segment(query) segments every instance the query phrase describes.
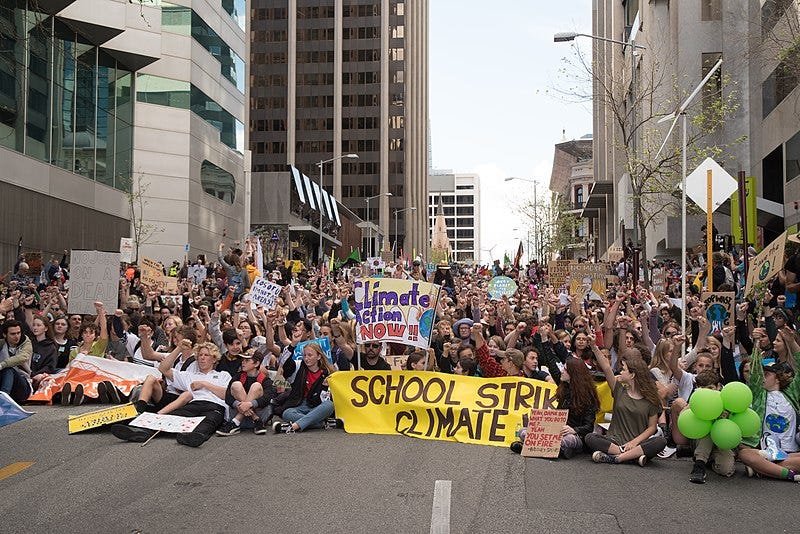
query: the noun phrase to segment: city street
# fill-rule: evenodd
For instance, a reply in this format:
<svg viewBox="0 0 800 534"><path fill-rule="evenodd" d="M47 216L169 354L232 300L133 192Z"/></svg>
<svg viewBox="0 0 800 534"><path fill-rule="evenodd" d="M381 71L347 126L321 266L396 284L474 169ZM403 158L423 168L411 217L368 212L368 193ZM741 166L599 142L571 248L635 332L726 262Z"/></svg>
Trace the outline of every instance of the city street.
<svg viewBox="0 0 800 534"><path fill-rule="evenodd" d="M146 446L118 441L106 428L68 436L66 416L91 410L90 406L74 408L36 406L32 417L0 429L0 491L3 496L0 508L4 532L223 532L272 531L287 532L430 533L436 480L451 481L450 533L511 532L797 532L796 520L792 515L800 487L786 482L745 478L739 465L736 477L727 481L711 473L705 486L688 483L689 459L658 460L648 467L595 465L585 455L569 461L524 459L503 448L388 436L350 435L340 430L314 431L305 434L256 436L249 432L228 438L215 437L198 449L187 448L166 437L158 437ZM437 526L446 520L446 494L437 491ZM10 476L6 467L19 462L34 462L30 467Z"/></svg>

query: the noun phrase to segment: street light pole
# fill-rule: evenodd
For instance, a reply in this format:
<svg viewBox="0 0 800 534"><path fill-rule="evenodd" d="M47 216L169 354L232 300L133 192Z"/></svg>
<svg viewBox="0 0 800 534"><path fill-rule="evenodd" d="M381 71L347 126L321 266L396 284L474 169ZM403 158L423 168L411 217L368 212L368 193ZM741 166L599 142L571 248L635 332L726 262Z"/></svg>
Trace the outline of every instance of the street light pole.
<svg viewBox="0 0 800 534"><path fill-rule="evenodd" d="M323 260L324 248L323 243L324 239L323 228L323 215L321 202L323 197L323 168L324 164L346 158L351 159L357 159L359 158L358 154L350 153L325 160L321 160L316 164L319 168L319 182L320 196L318 200L320 201L318 206L319 210L319 239L318 262L321 266Z"/></svg>
<svg viewBox="0 0 800 534"><path fill-rule="evenodd" d="M398 235L398 214L405 211L416 211L417 207L409 207L398 210L397 208L394 212L395 234L395 241L394 241L392 250L395 260L400 249L397 247Z"/></svg>

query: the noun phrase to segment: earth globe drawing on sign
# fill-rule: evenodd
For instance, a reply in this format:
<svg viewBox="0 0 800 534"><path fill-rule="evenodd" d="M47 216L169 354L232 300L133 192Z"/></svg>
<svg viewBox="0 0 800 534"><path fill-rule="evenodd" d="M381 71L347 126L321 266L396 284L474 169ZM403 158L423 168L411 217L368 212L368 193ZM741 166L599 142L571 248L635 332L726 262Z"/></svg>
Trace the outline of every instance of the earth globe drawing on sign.
<svg viewBox="0 0 800 534"><path fill-rule="evenodd" d="M767 277L770 271L770 261L766 260L762 265L759 271L759 280L762 281Z"/></svg>
<svg viewBox="0 0 800 534"><path fill-rule="evenodd" d="M419 321L419 335L428 340L431 334L435 316L435 310L431 309L425 311Z"/></svg>

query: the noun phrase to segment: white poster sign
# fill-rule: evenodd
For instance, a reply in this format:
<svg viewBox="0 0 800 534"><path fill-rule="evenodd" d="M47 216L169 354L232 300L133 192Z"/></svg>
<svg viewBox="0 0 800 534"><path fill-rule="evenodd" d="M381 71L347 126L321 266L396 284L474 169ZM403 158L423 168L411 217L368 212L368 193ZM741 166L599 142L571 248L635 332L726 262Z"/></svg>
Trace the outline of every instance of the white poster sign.
<svg viewBox="0 0 800 534"><path fill-rule="evenodd" d="M261 277L256 277L252 284L248 294L251 302L257 304L263 305L268 310L273 310L276 306L276 300L282 290L282 286L271 282Z"/></svg>
<svg viewBox="0 0 800 534"><path fill-rule="evenodd" d="M204 416L192 417L186 417L171 415L145 412L129 423L131 426L172 433L187 433L193 431L205 417Z"/></svg>
<svg viewBox="0 0 800 534"><path fill-rule="evenodd" d="M122 237L120 240L120 261L126 263L131 263L133 260L133 238L126 238Z"/></svg>

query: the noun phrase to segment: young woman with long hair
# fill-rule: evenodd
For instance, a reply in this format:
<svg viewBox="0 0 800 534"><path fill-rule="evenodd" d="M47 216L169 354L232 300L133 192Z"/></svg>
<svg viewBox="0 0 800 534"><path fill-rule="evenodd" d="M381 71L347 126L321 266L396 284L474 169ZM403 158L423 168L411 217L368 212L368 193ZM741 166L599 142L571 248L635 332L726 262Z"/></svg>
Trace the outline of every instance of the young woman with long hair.
<svg viewBox="0 0 800 534"><path fill-rule="evenodd" d="M607 463L616 464L634 460L642 467L666 447L666 438L656 435L658 417L661 411L661 401L654 379L640 353L635 349L625 349L621 355L622 369L618 376L614 375L609 362L604 358L597 358L598 363L605 376L614 400L611 424L606 435L595 433L588 434L585 439L586 447L595 451L591 458L597 463Z"/></svg>
<svg viewBox="0 0 800 534"><path fill-rule="evenodd" d="M560 457L568 459L584 449L584 437L593 430L596 414L600 404L593 379L588 369L581 359L574 358L568 358L561 372L560 382L556 394L559 408L569 409L567 422L561 429L561 436ZM520 441L512 443L511 450L517 453L521 452L526 433L523 429L520 435Z"/></svg>
<svg viewBox="0 0 800 534"><path fill-rule="evenodd" d="M323 352L319 344L315 343L309 343L303 347L303 358L295 377L291 391L285 400L274 410L286 423L277 422L273 424L273 432L278 433L282 432L289 433L299 432L311 428L324 426L326 419L334 413L334 407L328 390L327 377L336 371Z"/></svg>

